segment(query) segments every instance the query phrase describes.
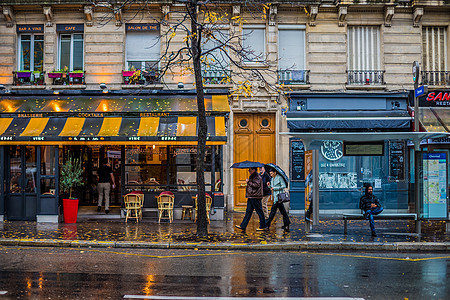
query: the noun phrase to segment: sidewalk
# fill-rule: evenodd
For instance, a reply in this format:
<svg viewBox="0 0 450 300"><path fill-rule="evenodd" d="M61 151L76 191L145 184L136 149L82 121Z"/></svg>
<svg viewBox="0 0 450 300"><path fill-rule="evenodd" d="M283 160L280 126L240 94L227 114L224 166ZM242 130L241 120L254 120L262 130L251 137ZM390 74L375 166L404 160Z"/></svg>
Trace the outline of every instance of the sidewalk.
<svg viewBox="0 0 450 300"><path fill-rule="evenodd" d="M244 233L233 226L241 223L244 213L228 213L223 221L212 221L208 228L209 234L208 238L197 238L196 233L196 224L189 220L176 220L172 223L164 222L158 223L156 218L144 218L139 224L130 219L127 224L118 214L113 211L108 216L103 213L79 214L77 224L59 224L15 221L6 221L0 224L0 245L34 246L85 247L148 248L197 249L247 250L360 250L383 251L450 251L450 234L445 233L445 221L422 222L422 235L415 234L414 221L399 220L394 221L376 220L377 237L371 238L368 221L349 221L347 235L343 235L343 222L340 216L321 216L319 225L313 227L309 235L305 231L305 224L303 215L291 215L290 232L283 232L281 215L277 216L269 231L265 232L256 231L258 218L255 214Z"/></svg>

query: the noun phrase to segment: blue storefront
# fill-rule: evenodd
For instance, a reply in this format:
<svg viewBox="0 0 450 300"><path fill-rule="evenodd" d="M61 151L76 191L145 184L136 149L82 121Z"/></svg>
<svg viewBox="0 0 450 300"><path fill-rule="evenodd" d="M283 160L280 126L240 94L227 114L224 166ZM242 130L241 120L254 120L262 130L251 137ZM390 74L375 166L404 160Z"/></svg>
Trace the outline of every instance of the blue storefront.
<svg viewBox="0 0 450 300"><path fill-rule="evenodd" d="M359 211L358 206L363 190L363 184L370 183L374 188L374 192L381 200L385 209L395 212L407 212L413 200L409 191L411 191L410 161L411 151L408 147L408 142L402 133L406 135L411 132L412 118L408 110L408 93L342 93L338 94L320 93L291 93L289 103L289 109L286 113L289 139L290 185L292 211L303 211L305 181L304 174L304 150L318 150L319 184L319 205L322 212L332 214L353 211ZM379 140L376 136L383 137Z"/></svg>

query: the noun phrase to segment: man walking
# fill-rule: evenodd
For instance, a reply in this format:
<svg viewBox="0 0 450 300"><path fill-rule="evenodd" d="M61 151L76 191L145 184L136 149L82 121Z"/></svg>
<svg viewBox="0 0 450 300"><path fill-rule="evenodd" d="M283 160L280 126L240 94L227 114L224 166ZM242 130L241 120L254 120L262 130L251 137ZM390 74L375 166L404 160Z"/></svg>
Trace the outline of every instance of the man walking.
<svg viewBox="0 0 450 300"><path fill-rule="evenodd" d="M270 175L266 172L265 167L261 167L260 170L260 174L262 179L263 187L263 188L262 209L264 214L265 219L269 219L268 202L271 196L271 190L268 185L269 182L270 184L271 179ZM275 203L276 199L274 199Z"/></svg>
<svg viewBox="0 0 450 300"><path fill-rule="evenodd" d="M97 211L100 212L104 196L105 200L105 213L108 214L109 212L110 193L111 189L111 182L113 190L115 187L115 181L112 168L106 164L108 163L107 159L103 159L101 165L98 170L98 182L97 189L99 194L98 199L98 206Z"/></svg>
<svg viewBox="0 0 450 300"><path fill-rule="evenodd" d="M245 230L249 222L253 212L255 210L259 217L260 225L257 229L259 231L263 230L267 230L265 223L265 219L263 214L261 201L263 197L263 190L262 179L258 172L257 173L257 168L249 168L250 177L246 180L247 184L246 191L246 198L248 198L246 212L243 220L241 224L235 226L240 229Z"/></svg>

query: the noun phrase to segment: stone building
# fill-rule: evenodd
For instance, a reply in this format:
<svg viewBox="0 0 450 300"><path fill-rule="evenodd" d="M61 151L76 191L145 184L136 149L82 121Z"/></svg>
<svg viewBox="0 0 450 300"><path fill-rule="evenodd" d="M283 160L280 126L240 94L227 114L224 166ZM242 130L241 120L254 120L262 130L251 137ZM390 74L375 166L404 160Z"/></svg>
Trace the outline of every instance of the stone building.
<svg viewBox="0 0 450 300"><path fill-rule="evenodd" d="M252 72L242 73L238 67L228 61L221 62L228 67L221 70L205 67L203 73L210 127L208 192L218 194L214 204L220 216L224 210L243 209L246 170L230 171L229 167L234 161L251 160L279 164L291 178L291 211L304 210L303 152L306 147L320 150L319 175L321 209L329 212L355 210L363 182L375 184L388 209L402 211L411 210L412 148L402 137L381 141L382 151L374 155L344 156L341 136L334 139L309 138L311 134L329 132L391 132L397 134L413 131L412 63L417 60L421 65L420 83L443 94L450 83L447 67L450 17L450 5L445 1L418 1L396 0L374 1L273 1L257 14L249 7L237 1L221 1L214 9L226 16L220 29L224 36L237 34L243 46L253 49L255 57L242 62L242 66L268 74L263 80ZM64 160L68 151L74 151L88 162L86 172L95 173L100 158L107 157L116 168L115 174L121 185L112 198L112 204L120 205L121 195L138 187L148 193L147 208L154 208L153 194L163 189L177 191L178 214L195 192L192 162L195 156L196 114L193 76L178 67L158 78L161 54L168 50L174 52L183 47L185 36L177 33L170 44L165 38L175 23L183 17L185 7L175 1L135 1L132 5L122 6L120 1L65 1L3 0L1 4L0 29L0 161L9 167L0 176L1 214L11 219L54 220L58 214L58 177L58 164ZM446 110L427 108L420 113L423 131L447 131ZM254 94L249 97L233 93L246 80ZM95 188L81 196L83 205L95 205ZM429 142L437 149L450 149L446 140ZM224 73L234 74L233 82L224 81ZM284 93L273 87L283 83ZM148 121L147 132L139 126ZM98 129L89 131L85 122ZM96 179L90 179L86 182L93 187ZM13 175L21 179L13 184ZM125 124L136 131L125 130ZM34 171L25 170L27 163Z"/></svg>

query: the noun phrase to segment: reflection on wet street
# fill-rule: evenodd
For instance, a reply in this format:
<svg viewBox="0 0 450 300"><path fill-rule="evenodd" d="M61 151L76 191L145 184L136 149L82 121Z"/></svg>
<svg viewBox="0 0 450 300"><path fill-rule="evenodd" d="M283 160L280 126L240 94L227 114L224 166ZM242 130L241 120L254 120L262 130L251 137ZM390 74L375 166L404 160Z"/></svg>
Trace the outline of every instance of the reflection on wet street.
<svg viewBox="0 0 450 300"><path fill-rule="evenodd" d="M7 292L0 299L122 299L124 295L141 295L227 297L350 297L372 299L447 299L450 294L450 256L441 254L367 253L252 252L211 251L203 250L98 249L90 248L38 248L0 247L0 291Z"/></svg>

